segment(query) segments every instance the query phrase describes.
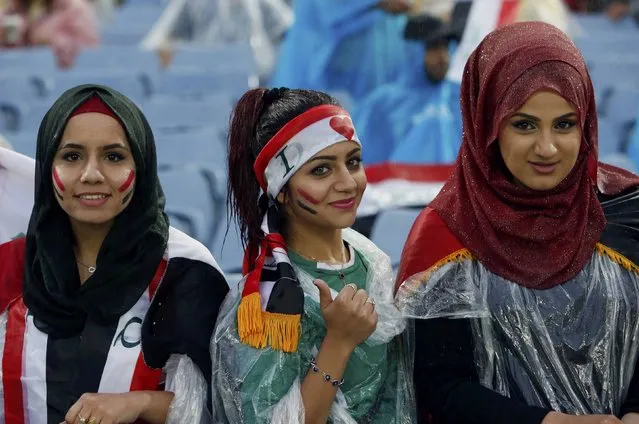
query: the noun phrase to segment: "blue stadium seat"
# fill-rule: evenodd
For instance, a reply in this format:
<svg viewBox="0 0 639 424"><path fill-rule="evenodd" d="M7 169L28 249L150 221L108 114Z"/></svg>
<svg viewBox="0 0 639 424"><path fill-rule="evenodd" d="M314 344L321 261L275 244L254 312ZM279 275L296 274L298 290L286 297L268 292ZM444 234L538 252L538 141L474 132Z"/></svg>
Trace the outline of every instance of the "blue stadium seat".
<svg viewBox="0 0 639 424"><path fill-rule="evenodd" d="M393 268L396 268L399 264L403 247L413 223L421 211L421 209L389 209L381 212L377 217L371 231L371 240L383 251L390 256Z"/></svg>
<svg viewBox="0 0 639 424"><path fill-rule="evenodd" d="M601 13L580 13L572 15L578 25L581 26L582 30L580 37L585 38L595 38L603 33L613 34L614 33L625 30L636 30L636 25L633 19L629 17L620 20L616 22L611 21L605 14Z"/></svg>
<svg viewBox="0 0 639 424"><path fill-rule="evenodd" d="M221 43L213 46L204 46L188 44L178 46L174 51L171 66L175 68L188 68L199 70L217 72L225 72L237 70L245 72L255 72L256 66L251 48L248 43Z"/></svg>
<svg viewBox="0 0 639 424"><path fill-rule="evenodd" d="M104 45L97 48L82 50L75 59L74 68L76 72L80 71L84 72L89 71L121 70L124 63L131 70L150 71L159 68L159 60L155 52L147 50L142 50L136 46L120 46Z"/></svg>
<svg viewBox="0 0 639 424"><path fill-rule="evenodd" d="M639 110L639 90L633 90L621 88L613 89L609 102L609 105L606 118L613 125L620 137L620 152L626 152L628 146L637 113Z"/></svg>
<svg viewBox="0 0 639 424"><path fill-rule="evenodd" d="M51 49L47 47L35 47L37 48L14 49L3 49L0 55L0 69L3 73L10 72L17 72L23 75L25 71L49 72L55 70L57 66L55 57Z"/></svg>
<svg viewBox="0 0 639 424"><path fill-rule="evenodd" d="M599 88L612 87L624 87L637 90L639 87L639 60L628 60L621 62L597 62L591 74L594 86ZM634 45L639 45L639 40Z"/></svg>
<svg viewBox="0 0 639 424"><path fill-rule="evenodd" d="M0 100L0 132L15 132L19 131L21 119L25 114L26 110L23 104L21 103L10 101L4 101Z"/></svg>
<svg viewBox="0 0 639 424"><path fill-rule="evenodd" d="M617 154L609 155L602 157L600 157L600 161L629 171L637 174L637 166L628 155L621 153Z"/></svg>
<svg viewBox="0 0 639 424"><path fill-rule="evenodd" d="M33 102L29 103L26 113L21 116L20 121L20 131L25 132L37 132L39 128L43 118L50 108L54 100L50 101L43 101Z"/></svg>
<svg viewBox="0 0 639 424"><path fill-rule="evenodd" d="M216 233L219 222L224 203L214 197L214 185L200 167L194 166L178 167L160 168L159 176L166 199L166 210L168 215L188 224L189 231L187 233L206 245L210 245Z"/></svg>
<svg viewBox="0 0 639 424"><path fill-rule="evenodd" d="M37 132L19 132L14 134L4 134L17 152L21 153L30 157L35 158L36 147L37 141Z"/></svg>
<svg viewBox="0 0 639 424"><path fill-rule="evenodd" d="M630 34L624 35L617 32L614 33L614 37L600 37L580 38L575 41L583 55L588 61L592 60L595 64L607 57L615 56L628 58L628 45L636 45L639 41L639 30Z"/></svg>
<svg viewBox="0 0 639 424"><path fill-rule="evenodd" d="M226 158L227 156L226 147L220 140L220 131L214 127L200 130L182 132L177 134L157 134L155 138L156 139L158 162L162 163L175 165L196 164L204 165L222 172L226 174Z"/></svg>
<svg viewBox="0 0 639 424"><path fill-rule="evenodd" d="M183 98L202 98L208 95L215 94L227 94L234 98L239 98L243 93L249 89L250 77L247 72L208 72L192 70L182 70L175 68L169 68L168 70L158 75L154 85L155 94L168 95Z"/></svg>
<svg viewBox="0 0 639 424"><path fill-rule="evenodd" d="M23 101L34 100L38 98L40 94L37 86L35 82L31 77L24 75L24 71L19 73L17 72L3 72L0 68L0 101Z"/></svg>
<svg viewBox="0 0 639 424"><path fill-rule="evenodd" d="M144 76L142 72L129 71L113 72L92 72L70 71L68 72L62 72L46 75L41 75L35 78L42 81L47 90L47 96L51 99L55 99L68 89L78 85L90 83L105 85L117 90L124 94L132 100L139 104L141 100L145 98L147 94L143 80Z"/></svg>
<svg viewBox="0 0 639 424"><path fill-rule="evenodd" d="M619 130L610 122L604 118L598 118L598 135L599 157L603 157L621 152L621 143Z"/></svg>
<svg viewBox="0 0 639 424"><path fill-rule="evenodd" d="M210 96L204 99L198 101L182 100L170 98L161 101L157 100L152 100L144 103L142 108L154 131L158 133L162 132L173 133L206 128L215 127L221 130L226 130L232 107L228 96Z"/></svg>

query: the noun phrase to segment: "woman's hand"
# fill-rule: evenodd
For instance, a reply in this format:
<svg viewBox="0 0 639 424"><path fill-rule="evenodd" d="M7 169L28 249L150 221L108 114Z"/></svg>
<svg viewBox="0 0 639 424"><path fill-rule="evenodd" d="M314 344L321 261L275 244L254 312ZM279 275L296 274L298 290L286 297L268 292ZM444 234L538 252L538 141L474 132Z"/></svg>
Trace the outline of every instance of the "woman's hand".
<svg viewBox="0 0 639 424"><path fill-rule="evenodd" d="M324 281L318 279L313 282L319 290L321 312L326 323L327 331L326 338L331 338L353 349L363 342L372 334L376 327L378 318L373 300L369 298L365 290L356 290L354 284L348 284L342 289L333 301L330 289Z"/></svg>
<svg viewBox="0 0 639 424"><path fill-rule="evenodd" d="M120 394L94 393L85 393L69 410L65 418L64 424L126 424L135 422L150 403L149 395L144 392L129 392Z"/></svg>
<svg viewBox="0 0 639 424"><path fill-rule="evenodd" d="M622 421L612 415L582 415L578 416L565 414L556 412L551 412L546 416L542 422L542 424L622 424Z"/></svg>

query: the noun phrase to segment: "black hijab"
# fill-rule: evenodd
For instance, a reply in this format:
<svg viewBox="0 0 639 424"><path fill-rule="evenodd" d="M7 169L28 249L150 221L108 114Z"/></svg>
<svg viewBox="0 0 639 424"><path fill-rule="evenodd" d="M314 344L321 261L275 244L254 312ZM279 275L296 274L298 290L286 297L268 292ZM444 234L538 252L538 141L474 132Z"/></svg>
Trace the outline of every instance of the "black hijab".
<svg viewBox="0 0 639 424"><path fill-rule="evenodd" d="M67 90L53 105L43 119L38 132L36 157L35 200L27 233L24 282L24 302L34 316L36 327L53 337L70 337L81 332L88 318L104 326L116 321L135 304L148 286L165 252L168 239L168 219L164 211L165 199L158 179L154 137L146 118L135 104L117 91L98 85L84 85ZM74 253L74 238L68 217L55 199L52 183L52 164L67 123L73 111L93 96L98 96L118 117L125 130L136 166L136 184L131 202L116 218L98 253L95 273L81 286Z"/></svg>

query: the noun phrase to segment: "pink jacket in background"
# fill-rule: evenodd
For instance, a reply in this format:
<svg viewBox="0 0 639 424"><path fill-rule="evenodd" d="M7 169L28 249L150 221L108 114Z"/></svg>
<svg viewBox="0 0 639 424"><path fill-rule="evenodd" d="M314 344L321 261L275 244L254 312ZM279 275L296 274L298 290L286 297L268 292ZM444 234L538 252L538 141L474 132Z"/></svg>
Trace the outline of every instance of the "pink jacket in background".
<svg viewBox="0 0 639 424"><path fill-rule="evenodd" d="M52 48L60 67L71 67L74 59L82 47L97 45L99 40L97 19L91 6L86 0L54 0L52 10L45 13L40 17L30 21L27 13L19 13L27 24L21 30L20 40L11 46L48 45ZM17 8L13 7L0 12L0 21Z"/></svg>

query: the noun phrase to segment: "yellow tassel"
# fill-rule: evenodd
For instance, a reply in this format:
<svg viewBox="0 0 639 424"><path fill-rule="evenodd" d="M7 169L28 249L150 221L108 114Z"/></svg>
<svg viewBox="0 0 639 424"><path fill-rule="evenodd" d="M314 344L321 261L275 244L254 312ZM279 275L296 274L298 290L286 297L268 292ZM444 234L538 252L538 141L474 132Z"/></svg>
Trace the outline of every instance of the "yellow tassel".
<svg viewBox="0 0 639 424"><path fill-rule="evenodd" d="M301 315L296 315L276 313L264 312L265 332L269 344L273 349L288 352L296 352L299 341L299 336Z"/></svg>
<svg viewBox="0 0 639 424"><path fill-rule="evenodd" d="M433 265L430 269L434 270L439 268L449 263L454 262L461 262L467 260L474 259L472 254L467 248L463 248L456 251L443 258Z"/></svg>
<svg viewBox="0 0 639 424"><path fill-rule="evenodd" d="M243 298L242 298L238 307L237 315L238 323L238 331L241 342L247 345L257 348L263 348L266 344L266 335L261 308L261 301L259 293L253 293Z"/></svg>
<svg viewBox="0 0 639 424"><path fill-rule="evenodd" d="M618 252L600 243L596 243L596 248L599 254L607 256L613 261L627 270L632 272L639 273L639 267L633 262Z"/></svg>
<svg viewBox="0 0 639 424"><path fill-rule="evenodd" d="M454 262L462 262L465 260L470 260L474 259L472 254L467 248L462 248L452 253L441 259L425 271L423 273L420 277L420 281L424 284L426 284L430 278L433 272L434 272L445 265Z"/></svg>

